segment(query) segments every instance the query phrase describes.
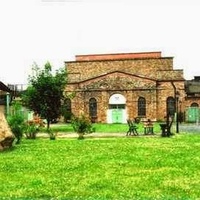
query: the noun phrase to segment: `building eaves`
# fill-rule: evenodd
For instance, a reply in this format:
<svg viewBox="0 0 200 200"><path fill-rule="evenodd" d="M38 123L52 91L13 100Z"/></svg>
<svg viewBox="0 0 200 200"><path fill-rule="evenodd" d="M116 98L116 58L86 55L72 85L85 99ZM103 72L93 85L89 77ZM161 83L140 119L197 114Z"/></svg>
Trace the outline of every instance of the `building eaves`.
<svg viewBox="0 0 200 200"><path fill-rule="evenodd" d="M11 91L8 86L7 86L2 82L0 80L0 90L7 92L11 92Z"/></svg>

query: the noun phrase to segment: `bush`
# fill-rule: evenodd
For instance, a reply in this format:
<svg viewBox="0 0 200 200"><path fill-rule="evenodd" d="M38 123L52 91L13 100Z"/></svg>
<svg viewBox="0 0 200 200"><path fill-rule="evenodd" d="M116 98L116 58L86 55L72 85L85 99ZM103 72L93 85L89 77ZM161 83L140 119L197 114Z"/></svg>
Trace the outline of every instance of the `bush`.
<svg viewBox="0 0 200 200"><path fill-rule="evenodd" d="M72 126L75 132L77 132L79 136L78 139L83 139L85 134L88 133L92 133L93 131L92 123L91 122L85 115L82 115L78 117L74 116L72 118L72 122L71 120Z"/></svg>
<svg viewBox="0 0 200 200"><path fill-rule="evenodd" d="M16 143L17 144L19 144L21 139L23 135L24 125L24 117L21 112L21 105L17 103L16 102L13 106L13 111L7 118L8 124L10 127L12 132L15 136L17 140Z"/></svg>
<svg viewBox="0 0 200 200"><path fill-rule="evenodd" d="M25 124L24 133L25 134L27 139L35 139L36 137L36 135L39 131L39 126L34 123L33 121L30 121Z"/></svg>
<svg viewBox="0 0 200 200"><path fill-rule="evenodd" d="M55 140L56 138L56 133L51 129L47 129L47 133L49 134L50 140Z"/></svg>

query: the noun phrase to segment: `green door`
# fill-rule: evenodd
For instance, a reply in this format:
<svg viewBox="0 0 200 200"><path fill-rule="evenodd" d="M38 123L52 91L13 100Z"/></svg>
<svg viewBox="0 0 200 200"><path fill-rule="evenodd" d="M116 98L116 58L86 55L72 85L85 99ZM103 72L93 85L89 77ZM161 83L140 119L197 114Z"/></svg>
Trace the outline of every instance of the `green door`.
<svg viewBox="0 0 200 200"><path fill-rule="evenodd" d="M199 114L200 116L199 108L197 107L191 107L189 108L188 108L186 113L187 121L188 122L195 122L199 120Z"/></svg>
<svg viewBox="0 0 200 200"><path fill-rule="evenodd" d="M122 123L122 119L123 109L113 109L112 112L112 123Z"/></svg>

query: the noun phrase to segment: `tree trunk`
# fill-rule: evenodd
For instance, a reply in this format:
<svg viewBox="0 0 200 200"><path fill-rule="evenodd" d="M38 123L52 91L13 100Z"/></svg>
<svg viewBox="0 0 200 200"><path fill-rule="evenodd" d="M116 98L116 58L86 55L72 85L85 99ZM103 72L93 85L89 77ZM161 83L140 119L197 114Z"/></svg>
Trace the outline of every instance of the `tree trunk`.
<svg viewBox="0 0 200 200"><path fill-rule="evenodd" d="M49 131L50 127L50 120L47 120L47 131Z"/></svg>

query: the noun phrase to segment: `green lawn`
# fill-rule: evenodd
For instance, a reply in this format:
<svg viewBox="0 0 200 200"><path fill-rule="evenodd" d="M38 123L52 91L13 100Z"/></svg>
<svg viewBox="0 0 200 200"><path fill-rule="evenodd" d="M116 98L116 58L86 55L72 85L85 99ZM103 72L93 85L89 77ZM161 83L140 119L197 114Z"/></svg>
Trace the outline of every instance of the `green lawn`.
<svg viewBox="0 0 200 200"><path fill-rule="evenodd" d="M95 123L93 124L92 124L95 130L95 132L104 133L126 133L128 129L128 125L126 124L109 124L99 123ZM74 132L73 127L72 128L71 124L66 124L62 123L64 124L53 124L51 125L51 129L55 132ZM155 123L154 126L154 132L157 133L161 133L161 129L160 128L159 123ZM142 134L144 133L143 123L139 123L141 124L138 124L138 132ZM43 132L44 131L47 129L43 128Z"/></svg>
<svg viewBox="0 0 200 200"><path fill-rule="evenodd" d="M0 199L65 199L96 200L112 199L116 200L120 199L153 199L162 199L166 200L183 199L198 199L200 196L200 135L184 134L178 134L170 138L154 137L110 138L99 139L97 138L80 140L74 139L66 139L57 138L56 140L42 139L31 140L23 139L20 145L16 145L13 149L0 153Z"/></svg>

